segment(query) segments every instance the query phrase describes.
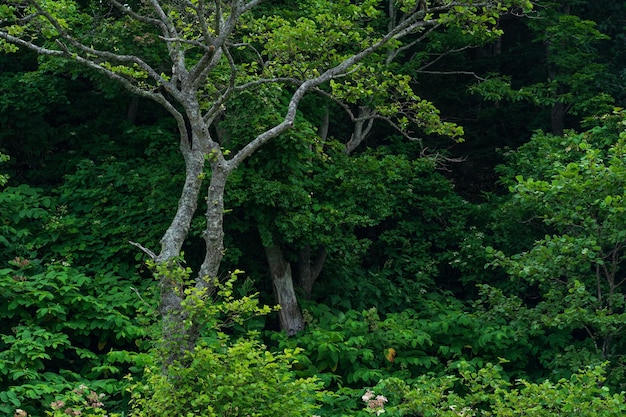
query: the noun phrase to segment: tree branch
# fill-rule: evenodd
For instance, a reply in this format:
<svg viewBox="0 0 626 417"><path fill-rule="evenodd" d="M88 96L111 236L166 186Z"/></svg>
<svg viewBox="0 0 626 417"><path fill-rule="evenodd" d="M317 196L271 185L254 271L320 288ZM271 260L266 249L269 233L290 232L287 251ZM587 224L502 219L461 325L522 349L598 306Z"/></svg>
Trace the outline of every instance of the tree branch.
<svg viewBox="0 0 626 417"><path fill-rule="evenodd" d="M129 244L138 248L143 252L149 256L152 261L156 260L157 256L154 252L138 243L137 242L129 241Z"/></svg>
<svg viewBox="0 0 626 417"><path fill-rule="evenodd" d="M154 80L165 85L168 82L159 75L151 66L136 56L132 55L125 55L117 54L106 51L97 50L87 46L77 40L65 30L55 18L47 12L34 0L28 0L31 5L36 8L39 13L52 25L59 34L61 38L67 41L72 46L83 53L86 57L93 56L105 60L109 60L125 64L129 63L137 65L141 69L147 72L150 77ZM64 55L69 58L73 58L74 53L70 51L59 39L58 44L63 46L64 51L60 56ZM7 40L11 37L13 41L20 38L12 37L7 32L1 31L0 36ZM22 45L28 47L33 50L38 51L34 48L30 48L28 44L36 45L28 41L19 40L23 42ZM95 60L83 58L99 65ZM46 55L53 55L48 53Z"/></svg>
<svg viewBox="0 0 626 417"><path fill-rule="evenodd" d="M111 4L119 11L138 21L151 25L155 26L165 31L166 27L161 20L152 18L135 12L127 5L121 3L116 0L106 0Z"/></svg>
<svg viewBox="0 0 626 417"><path fill-rule="evenodd" d="M372 45L349 57L337 65L327 70L319 76L306 80L297 88L289 102L287 112L282 122L278 124L259 135L240 150L228 162L229 169L233 169L265 143L289 129L293 126L299 103L307 92L313 88L321 84L346 73L353 66L385 45L392 39L397 39L411 32L412 29L434 22L435 21L422 21L416 22L422 13L420 12L407 19Z"/></svg>

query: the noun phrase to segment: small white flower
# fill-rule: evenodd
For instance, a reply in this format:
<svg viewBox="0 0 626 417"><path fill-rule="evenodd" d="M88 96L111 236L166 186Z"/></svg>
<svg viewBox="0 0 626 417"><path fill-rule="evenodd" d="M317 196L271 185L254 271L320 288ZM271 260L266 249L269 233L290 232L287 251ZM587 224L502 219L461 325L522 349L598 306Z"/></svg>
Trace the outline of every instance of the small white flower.
<svg viewBox="0 0 626 417"><path fill-rule="evenodd" d="M367 390L365 394L362 397L362 399L365 403L374 397L374 393L370 390Z"/></svg>

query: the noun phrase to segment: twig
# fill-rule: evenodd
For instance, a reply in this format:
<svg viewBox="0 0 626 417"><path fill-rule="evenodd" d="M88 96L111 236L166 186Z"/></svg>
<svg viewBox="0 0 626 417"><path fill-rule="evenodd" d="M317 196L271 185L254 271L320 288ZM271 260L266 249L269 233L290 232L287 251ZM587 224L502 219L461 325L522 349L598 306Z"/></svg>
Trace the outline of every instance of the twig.
<svg viewBox="0 0 626 417"><path fill-rule="evenodd" d="M156 309L146 301L135 287L130 287L131 290L136 294L140 301L148 307L151 313L151 314L155 315L158 314L158 310Z"/></svg>
<svg viewBox="0 0 626 417"><path fill-rule="evenodd" d="M152 260L156 260L157 256L154 252L138 243L137 242L129 241L130 244L138 248L143 252L148 255L151 259Z"/></svg>

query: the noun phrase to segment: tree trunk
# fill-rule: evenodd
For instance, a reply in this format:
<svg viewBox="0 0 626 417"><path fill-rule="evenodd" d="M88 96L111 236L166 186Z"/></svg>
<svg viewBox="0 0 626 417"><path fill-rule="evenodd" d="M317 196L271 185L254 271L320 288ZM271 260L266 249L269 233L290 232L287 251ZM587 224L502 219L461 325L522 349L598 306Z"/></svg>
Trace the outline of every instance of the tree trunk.
<svg viewBox="0 0 626 417"><path fill-rule="evenodd" d="M564 136L565 118L567 111L565 103L556 102L551 109L551 130L553 135L558 136Z"/></svg>
<svg viewBox="0 0 626 417"><path fill-rule="evenodd" d="M223 227L224 217L224 198L226 182L231 171L225 167L223 163L219 161L211 163L211 177L207 195L206 227L203 235L206 245L205 258L200 268L196 284L196 288L208 288L210 293L214 287L214 280L217 279L220 265L224 254L224 231Z"/></svg>
<svg viewBox="0 0 626 417"><path fill-rule="evenodd" d="M306 299L311 299L312 291L313 286L320 274L327 255L326 249L322 247L318 252L314 260L311 259L311 250L310 245L306 245L301 251L300 249L298 267L300 284Z"/></svg>
<svg viewBox="0 0 626 417"><path fill-rule="evenodd" d="M178 258L181 254L181 249L190 227L191 221L196 210L199 193L202 183L202 174L204 167L204 158L202 154L189 152L186 156L186 177L176 213L161 240L161 250L155 261L159 264L168 266L165 270L176 267ZM160 288L160 302L159 311L161 315L163 336L162 341L165 356L164 363L165 368L175 361L181 360L184 354L192 349L196 340L184 326L185 315L182 308L182 282L175 282L172 278L174 274L163 273L158 277Z"/></svg>
<svg viewBox="0 0 626 417"><path fill-rule="evenodd" d="M361 106L354 125L354 129L350 140L346 143L345 148L346 153L349 155L367 138L372 129L374 120L372 116L376 112L372 109L367 107Z"/></svg>
<svg viewBox="0 0 626 417"><path fill-rule="evenodd" d="M304 321L298 303L294 289L293 284L292 272L290 263L285 260L279 247L273 244L271 247L265 247L265 251L270 269L272 281L278 304L280 305L279 316L281 330L284 330L288 336L292 336L304 329Z"/></svg>

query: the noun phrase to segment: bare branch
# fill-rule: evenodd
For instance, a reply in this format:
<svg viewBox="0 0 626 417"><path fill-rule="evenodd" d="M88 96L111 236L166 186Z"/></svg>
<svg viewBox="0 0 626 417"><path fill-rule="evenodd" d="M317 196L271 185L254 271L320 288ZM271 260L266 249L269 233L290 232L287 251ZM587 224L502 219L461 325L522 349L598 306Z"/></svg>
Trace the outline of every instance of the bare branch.
<svg viewBox="0 0 626 417"><path fill-rule="evenodd" d="M199 18L201 30L204 41L205 46L209 46L212 45L212 37L209 31L207 22L204 16L206 10L204 0L199 0L197 8L195 6L194 9Z"/></svg>
<svg viewBox="0 0 626 417"><path fill-rule="evenodd" d="M150 314L154 315L152 316L157 316L158 314L158 308L155 308L144 299L138 290L134 287L130 287L131 290L136 294L139 299L149 310Z"/></svg>
<svg viewBox="0 0 626 417"><path fill-rule="evenodd" d="M189 72L189 80L190 84L194 90L199 89L206 80L210 71L216 67L222 56L223 51L222 47L210 45L207 50L200 59Z"/></svg>
<svg viewBox="0 0 626 417"><path fill-rule="evenodd" d="M218 1L214 3L216 8L215 17L214 30L217 35L220 36L221 32L222 24L222 13L221 6L219 1Z"/></svg>
<svg viewBox="0 0 626 417"><path fill-rule="evenodd" d="M178 37L177 32L171 21L165 12L162 8L158 0L148 0L150 4L156 13L160 20L163 32L166 37Z"/></svg>
<svg viewBox="0 0 626 417"><path fill-rule="evenodd" d="M165 32L166 28L164 24L161 20L152 18L138 13L133 11L130 7L115 0L106 0L110 3L119 11L138 21L155 26L159 28Z"/></svg>
<svg viewBox="0 0 626 417"><path fill-rule="evenodd" d="M485 81L486 79L477 75L475 72L469 71L431 71L417 70L416 73L424 74L439 75L470 75L480 81Z"/></svg>
<svg viewBox="0 0 626 417"><path fill-rule="evenodd" d="M436 24L426 30L421 36L411 42L400 47L394 50L389 52L386 61L387 66L402 52L406 50L411 48L417 44L421 42L433 32L441 26L440 24Z"/></svg>
<svg viewBox="0 0 626 417"><path fill-rule="evenodd" d="M213 52L215 48L213 45L204 43L203 41L196 40L177 37L171 37L159 36L159 39L169 43L176 43L185 44L197 47L207 52Z"/></svg>
<svg viewBox="0 0 626 417"><path fill-rule="evenodd" d="M245 5L242 6L242 13L244 13L250 10L263 2L265 0L250 0L252 1L248 1Z"/></svg>
<svg viewBox="0 0 626 417"><path fill-rule="evenodd" d="M399 39L404 37L412 33L419 28L424 27L432 26L438 24L437 20L432 19L430 20L418 21L407 25L403 25L402 30L397 31L392 38ZM412 20L407 20L407 22L411 22Z"/></svg>
<svg viewBox="0 0 626 417"><path fill-rule="evenodd" d="M420 152L420 158L429 159L435 163L435 168L443 171L450 172L452 171L447 167L452 163L460 163L466 161L468 157L460 157L456 158L443 155L439 152L430 153L430 149L424 146ZM421 140L420 145L421 147Z"/></svg>
<svg viewBox="0 0 626 417"><path fill-rule="evenodd" d="M258 58L258 61L262 68L266 65L263 59L262 55L252 44L248 43L234 43L227 46L232 47L238 48L242 47L246 47L252 50Z"/></svg>
<svg viewBox="0 0 626 417"><path fill-rule="evenodd" d="M205 122L209 125L221 114L223 113L223 105L232 94L235 90L235 85L236 81L237 71L235 63L230 52L227 48L223 48L224 54L227 58L230 68L230 73L229 84L227 88L213 104L207 112L204 117Z"/></svg>
<svg viewBox="0 0 626 417"><path fill-rule="evenodd" d="M389 125L400 134L408 140L419 142L421 143L421 138L410 135L408 131L399 125L388 117L377 114L373 114L372 118L381 120Z"/></svg>
<svg viewBox="0 0 626 417"><path fill-rule="evenodd" d="M225 51L228 39L236 27L240 17L247 9L240 7L236 7L232 10L227 20L223 20L221 9L218 2L216 2L215 25L214 29L217 35L217 37L211 39L211 44L207 46L207 52L195 66L190 71L190 79L194 88L197 89L202 85L208 76L209 72L218 64L221 57L221 52Z"/></svg>
<svg viewBox="0 0 626 417"><path fill-rule="evenodd" d="M477 45L466 45L466 46L459 48L453 49L445 52L445 53L437 55L437 57L432 61L431 61L418 69L417 70L418 72L422 72L426 73L424 70L429 67L433 65L439 61L443 58L451 54L461 52L468 49L477 47L475 46Z"/></svg>
<svg viewBox="0 0 626 417"><path fill-rule="evenodd" d="M149 256L152 261L156 260L157 256L154 252L138 243L137 242L129 241L129 244L138 248L143 252Z"/></svg>

